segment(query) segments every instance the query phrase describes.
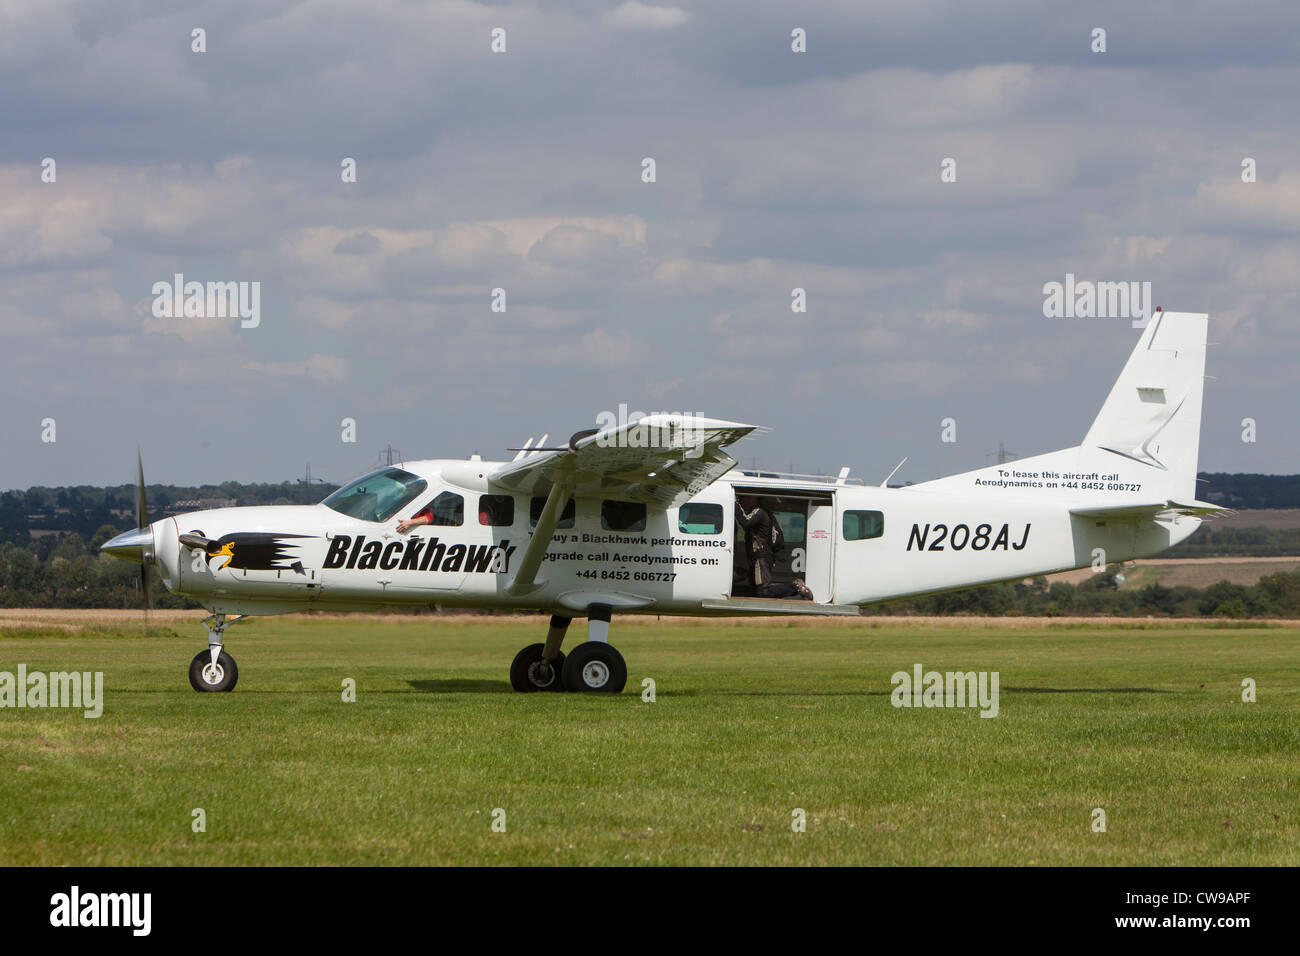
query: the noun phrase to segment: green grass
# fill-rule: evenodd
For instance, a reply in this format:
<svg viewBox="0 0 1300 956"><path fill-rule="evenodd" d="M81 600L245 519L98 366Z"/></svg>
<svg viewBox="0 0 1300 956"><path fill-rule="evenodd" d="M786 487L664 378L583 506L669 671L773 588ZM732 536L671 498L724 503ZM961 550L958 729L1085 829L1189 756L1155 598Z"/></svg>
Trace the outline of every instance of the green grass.
<svg viewBox="0 0 1300 956"><path fill-rule="evenodd" d="M228 633L242 676L233 694L196 694L185 679L189 660L204 644L201 630L182 625L144 637L130 630L0 630L0 670L103 670L106 706L98 721L69 710L0 709L0 864L909 864L1300 864L1300 632L1287 627L910 625L868 620L851 624L616 621L612 637L629 662L628 690L619 697L511 693L505 672L516 649L542 636L546 619L290 618L243 623ZM983 720L975 710L893 708L890 675L920 662L927 669L1000 671L1001 716ZM1258 703L1241 702L1242 677L1258 681ZM791 832L792 809L807 810L807 833ZM356 679L358 702L342 703L341 681ZM191 809L207 813L207 833L191 832ZM639 697L644 676L657 681L657 702ZM1107 813L1107 833L1089 828L1095 806ZM506 811L506 833L491 832L493 808Z"/></svg>

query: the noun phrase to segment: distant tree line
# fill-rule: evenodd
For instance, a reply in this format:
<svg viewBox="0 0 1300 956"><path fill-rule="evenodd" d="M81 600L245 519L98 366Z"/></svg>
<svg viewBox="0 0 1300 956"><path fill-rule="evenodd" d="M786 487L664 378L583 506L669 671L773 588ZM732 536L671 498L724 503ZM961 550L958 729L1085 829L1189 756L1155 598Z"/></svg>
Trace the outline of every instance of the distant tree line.
<svg viewBox="0 0 1300 956"><path fill-rule="evenodd" d="M1186 541L1160 554L1160 558L1197 558L1231 556L1300 556L1300 528L1274 529L1259 527L1216 527L1212 521L1205 523Z"/></svg>
<svg viewBox="0 0 1300 956"><path fill-rule="evenodd" d="M1300 508L1300 475L1277 475L1210 473L1198 473L1198 498L1235 509L1289 509Z"/></svg>
<svg viewBox="0 0 1300 956"><path fill-rule="evenodd" d="M31 489L0 494L0 607L141 607L138 567L99 553L100 544L134 525L135 487L127 484L105 488L86 486ZM1252 585L1218 584L1202 589L1153 585L1140 589L1119 589L1115 567L1078 585L1036 578L1028 582L982 587L882 605L877 613L958 614L1223 616L1228 618L1263 616L1300 617L1300 572L1273 574ZM175 511L174 502L202 498L235 499L239 505L318 503L337 486L293 482L250 484L228 482L196 487L152 485L147 488L151 522ZM1180 557L1300 555L1300 529L1216 528L1211 521L1166 556ZM1236 508L1300 508L1300 476L1201 474L1208 482L1200 496ZM197 608L196 603L172 595L157 581L152 594L156 607Z"/></svg>
<svg viewBox="0 0 1300 956"><path fill-rule="evenodd" d="M0 494L0 541L26 546L39 538L33 531L75 532L84 540L90 540L103 525L111 525L123 530L134 526L135 489L132 484L111 487L77 486L51 488L34 487L24 491L11 491ZM146 485L150 522L176 512L175 502L202 498L233 499L238 505L309 504L319 502L338 486L295 482L245 484L233 482L195 487L164 485Z"/></svg>
<svg viewBox="0 0 1300 956"><path fill-rule="evenodd" d="M31 549L8 542L0 544L0 607L91 608L143 608L143 599L140 587L140 567L99 552L99 546L119 532L117 527L105 524L86 543L77 532L39 537ZM170 593L155 575L151 589L153 605L160 608L199 608L197 603Z"/></svg>
<svg viewBox="0 0 1300 956"><path fill-rule="evenodd" d="M986 586L878 605L869 612L878 614L1059 616L1063 615L1270 617L1300 618L1300 571L1278 573L1261 578L1256 585L1240 585L1223 581L1203 589L1154 585L1138 589L1119 589L1120 565L1115 565L1078 585L1039 577L1018 583ZM0 607L111 608L142 608L138 566L99 553L99 546L117 533L117 527L104 525L86 542L76 533L40 538L35 550L8 543L0 544ZM154 606L162 608L199 608L198 603L169 593L156 578L152 590Z"/></svg>
<svg viewBox="0 0 1300 956"><path fill-rule="evenodd" d="M0 541L27 546L38 536L32 532L75 532L88 541L105 524L123 529L134 525L135 486L125 484L111 487L80 486L37 487L0 493ZM214 485L197 486L147 485L150 522L175 512L174 502L204 498L233 499L240 505L305 504L317 503L339 486L298 481L248 484L230 481ZM1236 509L1277 508L1300 508L1300 476L1202 473L1201 498ZM1263 529L1215 529L1209 524L1168 556L1202 556L1239 554L1300 555L1300 530L1270 531Z"/></svg>

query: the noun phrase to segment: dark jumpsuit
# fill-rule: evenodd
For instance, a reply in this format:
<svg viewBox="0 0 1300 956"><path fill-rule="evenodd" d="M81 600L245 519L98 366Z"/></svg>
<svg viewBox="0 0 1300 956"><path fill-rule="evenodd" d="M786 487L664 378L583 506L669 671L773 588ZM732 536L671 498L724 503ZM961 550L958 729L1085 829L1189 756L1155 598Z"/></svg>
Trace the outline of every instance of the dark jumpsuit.
<svg viewBox="0 0 1300 956"><path fill-rule="evenodd" d="M769 592L773 591L772 572L774 557L772 550L772 519L769 513L759 505L747 515L738 501L736 507L736 522L746 533L746 541L751 573L751 579L757 595L761 597L777 596Z"/></svg>

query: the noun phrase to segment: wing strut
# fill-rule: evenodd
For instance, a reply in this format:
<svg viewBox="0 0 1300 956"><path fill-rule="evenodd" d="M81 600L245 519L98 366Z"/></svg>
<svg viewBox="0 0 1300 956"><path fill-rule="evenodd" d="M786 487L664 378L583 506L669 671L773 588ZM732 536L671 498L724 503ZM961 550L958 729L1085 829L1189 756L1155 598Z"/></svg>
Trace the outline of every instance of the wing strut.
<svg viewBox="0 0 1300 956"><path fill-rule="evenodd" d="M554 535L559 516L571 497L573 487L572 462L563 460L557 464L555 477L531 539L523 555L516 575L506 589L508 595L517 597L530 593L539 587L536 576Z"/></svg>

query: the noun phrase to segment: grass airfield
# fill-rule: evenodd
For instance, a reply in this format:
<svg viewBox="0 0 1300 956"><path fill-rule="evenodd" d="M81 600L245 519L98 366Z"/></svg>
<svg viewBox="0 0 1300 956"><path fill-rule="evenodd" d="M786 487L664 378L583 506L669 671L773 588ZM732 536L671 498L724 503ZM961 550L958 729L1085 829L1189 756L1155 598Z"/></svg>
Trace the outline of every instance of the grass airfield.
<svg viewBox="0 0 1300 956"><path fill-rule="evenodd" d="M544 636L545 617L294 616L252 620L227 632L241 677L232 694L197 694L185 679L189 659L206 644L197 613L156 614L146 636L138 614L6 612L0 620L0 671L104 671L104 716L85 720L80 710L0 709L0 865L667 864L1300 865L1300 628L1280 623L972 619L690 620L615 618L611 638L629 662L628 690L616 697L511 693L506 670L517 649ZM977 710L891 707L891 675L918 663L928 670L999 671L1000 716L984 720ZM1258 703L1241 702L1243 677L1257 681ZM343 679L356 680L356 703L342 702ZM206 811L206 833L192 832L193 809ZM791 831L794 809L806 810L806 832ZM1092 832L1093 810L1106 812L1106 833ZM656 701L642 701L642 679L656 683ZM492 831L496 809L504 810L505 833ZM567 646L583 638L576 620Z"/></svg>

